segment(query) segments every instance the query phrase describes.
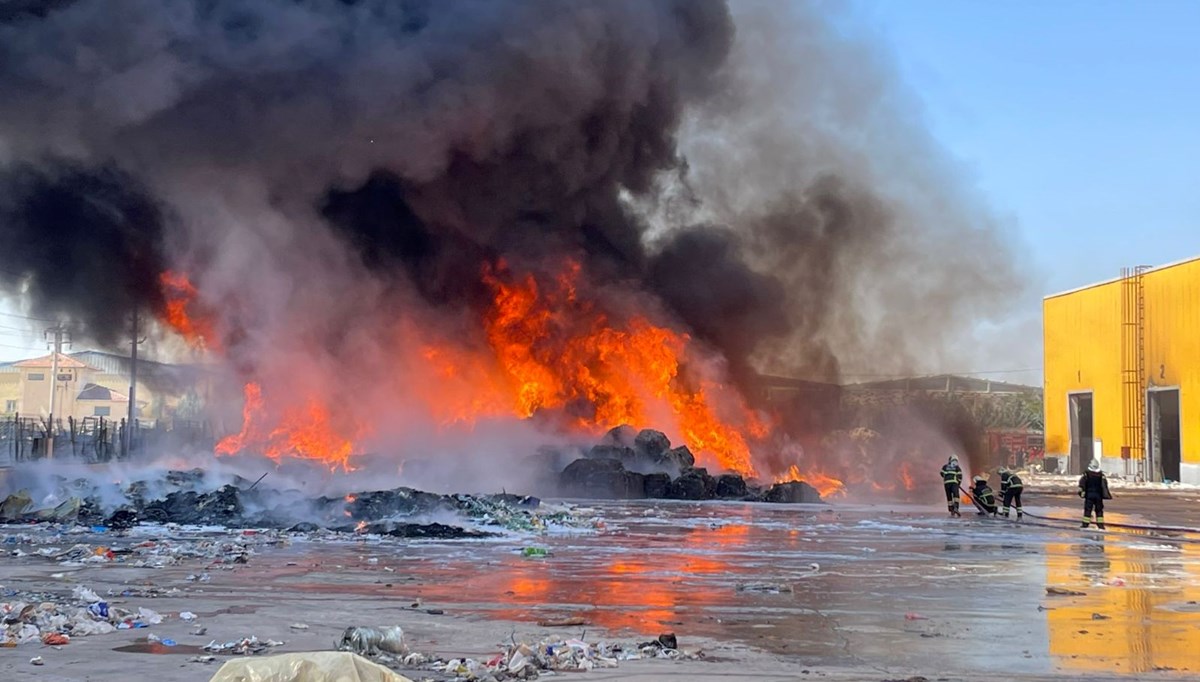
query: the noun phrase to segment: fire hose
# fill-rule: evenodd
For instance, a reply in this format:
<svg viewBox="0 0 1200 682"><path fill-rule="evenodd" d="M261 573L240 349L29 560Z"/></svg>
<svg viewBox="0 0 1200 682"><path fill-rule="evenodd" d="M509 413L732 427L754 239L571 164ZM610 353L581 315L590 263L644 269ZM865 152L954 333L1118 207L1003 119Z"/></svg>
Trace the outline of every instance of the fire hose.
<svg viewBox="0 0 1200 682"><path fill-rule="evenodd" d="M1142 524L1124 524L1114 521L1104 521L1105 530L1130 531L1143 531L1149 533L1174 533L1193 534L1200 537L1200 528L1190 528L1186 526L1153 526ZM1027 512L1022 508L1021 513L1031 519L1046 521L1045 524L1032 524L1026 521L1025 525L1053 528L1076 525L1076 521L1069 519L1061 519L1056 516L1044 516ZM986 508L975 499L964 487L960 487L959 492L963 495L981 512L985 512ZM1182 539L1186 542L1200 542L1200 539L1191 539L1175 538Z"/></svg>
<svg viewBox="0 0 1200 682"><path fill-rule="evenodd" d="M1180 526L1163 526L1114 522L1105 522L1106 529L1144 531L1150 533L1176 533L1200 535L1200 529ZM1023 516L1049 523L1031 523L1025 522L1025 525L1036 525L1042 527L1059 528L1065 525L1069 527L1078 522L1073 520L1055 517L1043 516L1022 510ZM984 509L966 489L960 488L960 494L964 495L977 508L984 512ZM1186 542L1200 542L1200 538L1172 538Z"/></svg>

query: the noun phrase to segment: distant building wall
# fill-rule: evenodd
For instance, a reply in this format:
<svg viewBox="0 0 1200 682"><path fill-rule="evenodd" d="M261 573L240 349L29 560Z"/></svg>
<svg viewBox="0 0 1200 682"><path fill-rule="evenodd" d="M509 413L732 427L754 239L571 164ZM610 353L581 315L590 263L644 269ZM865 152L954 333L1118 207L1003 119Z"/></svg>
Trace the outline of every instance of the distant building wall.
<svg viewBox="0 0 1200 682"><path fill-rule="evenodd" d="M1122 447L1132 446L1127 430L1125 369L1131 369L1122 354L1124 283L1119 279L1045 298L1043 304L1046 455L1070 460L1072 472L1080 469L1079 443L1072 443L1071 416L1072 396L1091 395L1093 448L1109 471L1123 471ZM1148 271L1143 275L1144 325L1144 390L1178 389L1180 480L1200 484L1200 258ZM1158 470L1153 461L1146 473L1154 479ZM1144 432L1145 443L1152 442ZM1151 420L1143 414L1146 425Z"/></svg>

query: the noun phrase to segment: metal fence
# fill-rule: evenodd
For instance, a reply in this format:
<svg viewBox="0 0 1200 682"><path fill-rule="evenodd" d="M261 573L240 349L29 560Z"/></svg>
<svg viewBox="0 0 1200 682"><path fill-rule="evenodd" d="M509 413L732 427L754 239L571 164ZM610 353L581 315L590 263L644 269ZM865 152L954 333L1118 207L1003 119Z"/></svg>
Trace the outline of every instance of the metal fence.
<svg viewBox="0 0 1200 682"><path fill-rule="evenodd" d="M207 422L172 420L136 420L130 429L125 419L116 420L98 417L56 419L52 425L44 418L15 416L0 418L0 465L43 459L49 455L49 436L52 430L54 437L53 458L91 463L127 460L144 453L160 453L176 449L211 449L214 439L211 427Z"/></svg>

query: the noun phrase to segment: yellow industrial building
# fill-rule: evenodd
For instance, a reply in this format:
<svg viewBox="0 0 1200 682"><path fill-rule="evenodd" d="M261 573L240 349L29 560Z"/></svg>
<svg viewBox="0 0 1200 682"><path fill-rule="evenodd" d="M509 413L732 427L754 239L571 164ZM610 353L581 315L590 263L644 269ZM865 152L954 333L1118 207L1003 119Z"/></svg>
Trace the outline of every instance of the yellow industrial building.
<svg viewBox="0 0 1200 682"><path fill-rule="evenodd" d="M1048 468L1057 459L1059 472L1080 473L1094 457L1108 473L1147 480L1200 483L1200 257L1168 265L1127 269L1116 279L1046 297L1043 302L1044 360L1045 450Z"/></svg>

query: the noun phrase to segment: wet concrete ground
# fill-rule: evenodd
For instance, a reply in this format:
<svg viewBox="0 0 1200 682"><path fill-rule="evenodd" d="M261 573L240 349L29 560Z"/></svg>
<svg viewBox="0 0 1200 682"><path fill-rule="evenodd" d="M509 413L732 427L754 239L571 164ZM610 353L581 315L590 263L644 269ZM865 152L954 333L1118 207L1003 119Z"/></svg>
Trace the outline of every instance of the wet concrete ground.
<svg viewBox="0 0 1200 682"><path fill-rule="evenodd" d="M1167 670L1200 672L1200 534L1167 538L1127 532L1084 532L1075 527L1010 523L976 518L951 519L926 507L788 506L717 503L614 503L593 505L606 527L596 534L554 536L533 541L326 547L296 545L270 558L273 572L295 589L323 593L388 594L375 581L401 575L408 593L430 602L499 619L531 622L582 619L589 625L633 637L673 631L680 635L738 641L819 665L903 666L930 671L1039 673L1097 671L1140 673ZM1108 515L1109 521L1147 522L1168 495L1126 496L1123 507L1142 513ZM1079 513L1069 498L1045 497L1030 511L1075 520ZM549 549L546 559L525 558L518 551L525 543ZM1200 526L1200 517L1175 508L1171 522ZM1083 596L1049 596L1047 587L1084 592ZM319 552L322 566L304 567Z"/></svg>
<svg viewBox="0 0 1200 682"><path fill-rule="evenodd" d="M238 632L288 639L290 646L327 648L340 629L350 624L399 622L415 632L414 645L425 650L486 654L493 638L464 648L454 631L477 623L524 623L529 630L638 639L673 630L681 643L712 640L761 649L797 673L806 667L878 672L862 679L888 679L901 670L934 678L1087 679L1103 674L1190 679L1200 675L1200 534L1157 537L1140 533L1082 531L1075 527L948 517L933 506L777 505L654 502L589 504L605 526L597 532L474 541L295 542L288 546L261 548L248 565L212 574L211 584L184 583L188 567L158 570L87 566L67 577L101 590L110 585L146 583L184 586L184 595L145 604L162 611L192 609L222 637ZM1110 521L1153 522L1200 527L1200 511L1190 495L1154 492L1123 494L1107 516ZM51 569L31 570L27 560L1 558L0 583L28 590ZM1027 508L1037 514L1075 520L1080 510L1072 497L1030 494ZM99 636L81 640L94 650L106 639L107 652L130 642ZM528 545L549 549L547 558L525 558L520 550ZM311 632L287 632L292 618L313 623ZM585 625L556 628L553 622L581 618ZM1046 588L1076 591L1083 595L1049 596ZM113 670L131 653L111 653ZM204 644L187 637L180 623L179 644ZM178 679L207 679L210 671Z"/></svg>

